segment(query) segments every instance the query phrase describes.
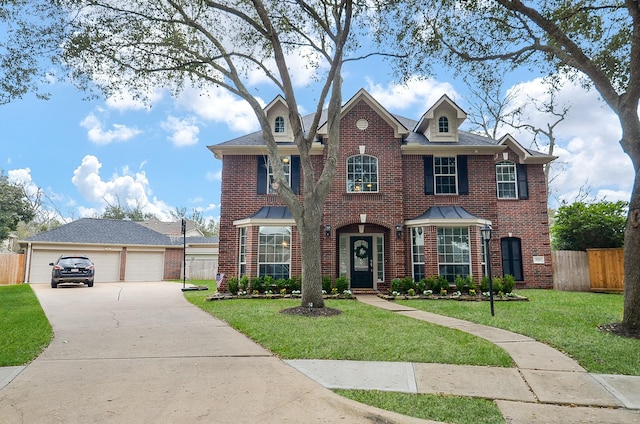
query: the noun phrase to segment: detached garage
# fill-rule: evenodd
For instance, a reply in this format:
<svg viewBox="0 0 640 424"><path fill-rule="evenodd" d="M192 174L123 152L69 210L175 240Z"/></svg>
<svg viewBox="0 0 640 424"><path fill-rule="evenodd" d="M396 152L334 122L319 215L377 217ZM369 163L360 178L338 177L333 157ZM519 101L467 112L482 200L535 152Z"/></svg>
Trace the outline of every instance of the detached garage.
<svg viewBox="0 0 640 424"><path fill-rule="evenodd" d="M182 278L182 259L184 250L181 241L165 235L132 221L84 218L20 241L26 255L25 268L25 283L51 283L51 267L48 265L62 255L77 254L88 256L95 265L95 282L140 281L157 281Z"/></svg>

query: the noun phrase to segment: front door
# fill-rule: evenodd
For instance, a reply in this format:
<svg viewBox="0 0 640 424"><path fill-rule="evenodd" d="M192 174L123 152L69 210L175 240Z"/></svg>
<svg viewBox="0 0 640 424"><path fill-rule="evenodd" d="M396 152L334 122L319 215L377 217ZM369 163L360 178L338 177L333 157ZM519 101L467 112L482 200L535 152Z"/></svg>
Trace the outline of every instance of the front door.
<svg viewBox="0 0 640 424"><path fill-rule="evenodd" d="M353 236L350 238L351 256L351 288L373 288L373 280L372 237L358 236Z"/></svg>

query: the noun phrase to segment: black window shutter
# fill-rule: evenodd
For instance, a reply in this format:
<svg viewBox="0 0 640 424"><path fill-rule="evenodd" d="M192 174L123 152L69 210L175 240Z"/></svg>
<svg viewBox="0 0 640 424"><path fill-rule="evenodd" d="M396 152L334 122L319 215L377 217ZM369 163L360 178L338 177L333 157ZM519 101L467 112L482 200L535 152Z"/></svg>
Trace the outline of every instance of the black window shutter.
<svg viewBox="0 0 640 424"><path fill-rule="evenodd" d="M516 168L518 189L518 195L519 199L524 200L529 199L528 189L527 170L527 164L516 164Z"/></svg>
<svg viewBox="0 0 640 424"><path fill-rule="evenodd" d="M433 156L429 155L430 156L423 156L424 168L424 189L425 195L434 195L434 179L433 160Z"/></svg>
<svg viewBox="0 0 640 424"><path fill-rule="evenodd" d="M257 194L267 194L267 175L266 158L263 156L257 156Z"/></svg>
<svg viewBox="0 0 640 424"><path fill-rule="evenodd" d="M467 155L458 155L457 158L458 187L458 194L463 195L469 195L468 172L468 165L467 167L468 159Z"/></svg>
<svg viewBox="0 0 640 424"><path fill-rule="evenodd" d="M290 168L291 176L290 174L291 182L291 190L296 194L300 194L300 156L291 156L291 170Z"/></svg>

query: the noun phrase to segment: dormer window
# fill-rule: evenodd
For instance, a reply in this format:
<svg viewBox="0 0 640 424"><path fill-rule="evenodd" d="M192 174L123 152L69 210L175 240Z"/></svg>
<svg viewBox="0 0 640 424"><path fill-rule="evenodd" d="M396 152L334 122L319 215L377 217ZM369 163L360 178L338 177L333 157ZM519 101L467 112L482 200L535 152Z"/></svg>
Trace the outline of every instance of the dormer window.
<svg viewBox="0 0 640 424"><path fill-rule="evenodd" d="M284 133L285 131L285 121L283 117L282 116L278 116L275 120L274 131L276 133Z"/></svg>
<svg viewBox="0 0 640 424"><path fill-rule="evenodd" d="M445 116L441 116L438 120L438 132L441 133L448 133L449 131L449 119Z"/></svg>

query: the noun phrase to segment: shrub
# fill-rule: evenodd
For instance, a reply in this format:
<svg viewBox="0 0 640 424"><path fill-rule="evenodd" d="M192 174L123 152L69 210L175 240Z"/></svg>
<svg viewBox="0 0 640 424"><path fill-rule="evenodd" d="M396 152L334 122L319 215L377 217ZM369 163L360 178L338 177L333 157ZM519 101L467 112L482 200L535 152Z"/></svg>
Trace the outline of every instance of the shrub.
<svg viewBox="0 0 640 424"><path fill-rule="evenodd" d="M263 277L253 277L251 280L251 289L254 291L258 291L256 292L261 293L265 292L266 288L265 282Z"/></svg>
<svg viewBox="0 0 640 424"><path fill-rule="evenodd" d="M426 277L424 280L426 285L426 289L430 290L434 293L439 293L440 291L440 281L438 277L436 276L429 276L431 277Z"/></svg>
<svg viewBox="0 0 640 424"><path fill-rule="evenodd" d="M329 276L323 276L322 279L322 291L323 289L326 293L330 293L331 292L332 282L332 278Z"/></svg>
<svg viewBox="0 0 640 424"><path fill-rule="evenodd" d="M335 286L338 290L339 293L341 293L349 288L349 282L346 277L342 276L337 278L335 282Z"/></svg>
<svg viewBox="0 0 640 424"><path fill-rule="evenodd" d="M402 280L399 278L393 278L391 282L391 292L401 292L401 286Z"/></svg>
<svg viewBox="0 0 640 424"><path fill-rule="evenodd" d="M266 290L272 290L274 287L275 289L275 281L273 277L269 275L265 275L263 278L265 291Z"/></svg>
<svg viewBox="0 0 640 424"><path fill-rule="evenodd" d="M476 288L476 283L472 276L470 275L469 274L466 278L465 285L469 290L475 290Z"/></svg>
<svg viewBox="0 0 640 424"><path fill-rule="evenodd" d="M489 291L489 279L486 275L482 277L481 282L481 290L483 293Z"/></svg>
<svg viewBox="0 0 640 424"><path fill-rule="evenodd" d="M301 277L293 277L289 279L289 289L292 291L301 289Z"/></svg>
<svg viewBox="0 0 640 424"><path fill-rule="evenodd" d="M493 282L492 280L493 286L493 291L495 292L499 292L503 291L503 278L498 276L499 277L493 277Z"/></svg>
<svg viewBox="0 0 640 424"><path fill-rule="evenodd" d="M419 282L416 283L416 292L419 293L423 293L428 287L426 278L422 278Z"/></svg>
<svg viewBox="0 0 640 424"><path fill-rule="evenodd" d="M456 275L454 282L455 282L456 290L461 292L465 287L466 281L466 279L460 275Z"/></svg>
<svg viewBox="0 0 640 424"><path fill-rule="evenodd" d="M249 289L250 282L248 276L243 274L239 280L239 287L238 287L240 291L248 291Z"/></svg>
<svg viewBox="0 0 640 424"><path fill-rule="evenodd" d="M279 293L285 294L281 292L284 290L285 292L290 290L289 285L290 280L288 279L281 278L277 280L276 279L275 284L276 286Z"/></svg>
<svg viewBox="0 0 640 424"><path fill-rule="evenodd" d="M410 289L415 291L416 286L413 279L410 275L401 279L401 288L403 293L408 293Z"/></svg>
<svg viewBox="0 0 640 424"><path fill-rule="evenodd" d="M239 284L239 280L236 276L229 278L227 284L229 292L233 293L237 293L238 292Z"/></svg>
<svg viewBox="0 0 640 424"><path fill-rule="evenodd" d="M503 290L505 293L509 293L513 292L516 283L513 275L508 274L504 276L503 281Z"/></svg>
<svg viewBox="0 0 640 424"><path fill-rule="evenodd" d="M444 290L449 290L450 288L450 282L443 276L438 276L439 284L441 292L444 288Z"/></svg>

